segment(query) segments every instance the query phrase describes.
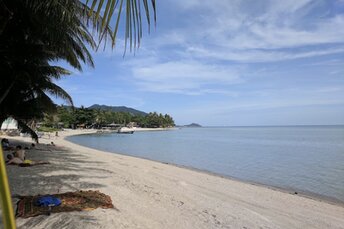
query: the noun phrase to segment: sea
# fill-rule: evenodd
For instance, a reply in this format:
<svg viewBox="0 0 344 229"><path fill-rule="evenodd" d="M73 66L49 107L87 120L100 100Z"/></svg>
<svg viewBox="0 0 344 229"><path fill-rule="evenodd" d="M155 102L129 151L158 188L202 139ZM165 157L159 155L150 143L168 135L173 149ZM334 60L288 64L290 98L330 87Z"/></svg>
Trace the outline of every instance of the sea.
<svg viewBox="0 0 344 229"><path fill-rule="evenodd" d="M213 127L191 128L180 128L175 130L163 131L137 132L133 134L96 134L72 136L66 140L85 146L105 151L138 157L204 171L226 177L285 190L292 193L297 193L321 197L334 201L344 202L344 126L272 126L270 127Z"/></svg>

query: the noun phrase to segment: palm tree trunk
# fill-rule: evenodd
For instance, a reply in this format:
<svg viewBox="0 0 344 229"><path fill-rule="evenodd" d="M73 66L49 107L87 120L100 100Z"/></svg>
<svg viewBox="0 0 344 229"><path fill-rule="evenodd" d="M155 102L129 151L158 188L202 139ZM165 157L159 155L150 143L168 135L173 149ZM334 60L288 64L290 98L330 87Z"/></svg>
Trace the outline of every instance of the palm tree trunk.
<svg viewBox="0 0 344 229"><path fill-rule="evenodd" d="M7 15L5 17L6 18L2 23L1 27L0 28L0 35L3 32L6 27L8 23L12 18L13 16L13 12L8 9L6 5L7 4L4 4L1 0L0 4L1 10L2 8L5 12L6 10ZM3 11L2 13L4 13ZM6 17L7 16L7 19Z"/></svg>
<svg viewBox="0 0 344 229"><path fill-rule="evenodd" d="M13 87L15 83L15 81L12 81L11 85L9 86L0 98L0 105L9 93L10 91Z"/></svg>

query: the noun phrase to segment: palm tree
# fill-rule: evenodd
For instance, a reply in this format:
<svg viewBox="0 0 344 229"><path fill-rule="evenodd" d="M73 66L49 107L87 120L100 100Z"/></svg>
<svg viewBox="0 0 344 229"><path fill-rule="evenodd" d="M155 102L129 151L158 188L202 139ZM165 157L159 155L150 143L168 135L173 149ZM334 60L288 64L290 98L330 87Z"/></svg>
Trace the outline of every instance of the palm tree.
<svg viewBox="0 0 344 229"><path fill-rule="evenodd" d="M72 99L64 90L53 83L52 79L58 79L69 72L57 66L51 66L51 61L64 60L77 70L82 70L81 62L93 66L93 60L88 48L97 49L103 40L110 39L114 47L123 5L123 0L117 1L107 1L104 13L101 17L100 12L104 1L93 1L90 7L77 0L48 0L44 1L38 0L0 0L0 71L3 82L0 86L0 123L9 116L18 119L23 126L28 119L42 117L44 113L54 111L56 107L48 94L61 97L72 105ZM140 9L140 1L127 0L126 10L126 33L125 40L130 39L130 47L132 47L132 38L134 32L134 46L139 45L142 34L142 29ZM111 30L109 23L117 6L118 12L115 29ZM97 44L89 29L95 30L99 36ZM147 0L143 1L149 25L149 14ZM155 1L152 1L153 8L155 13Z"/></svg>
<svg viewBox="0 0 344 229"><path fill-rule="evenodd" d="M21 75L16 72L21 70L22 65L27 65L31 58L39 56L43 60L48 61L65 60L74 68L81 70L81 61L93 67L94 66L92 57L86 46L95 47L95 42L86 25L88 18L84 12L84 6L77 1L71 0L47 1L41 1L35 0L31 1L13 0L5 0L1 2L6 5L9 19L3 27L0 36L0 41L1 67L1 71L8 79L9 85L3 85L7 90L0 96L0 103L2 102L9 90L13 87L15 82L19 79ZM104 34L110 34L111 30L107 27ZM51 4L44 4L47 2Z"/></svg>
<svg viewBox="0 0 344 229"><path fill-rule="evenodd" d="M3 83L0 87L1 96L0 101L1 105L0 110L0 123L9 116L15 117L24 129L29 130L24 124L29 119L42 117L45 112L50 112L54 110L55 106L53 102L47 94L50 93L63 98L72 105L72 99L64 90L52 82L52 79L58 79L64 74L70 73L64 69L57 66L51 66L50 61L64 59L74 67L80 69L82 68L79 60L93 64L92 58L83 42L75 42L81 39L88 41L92 45L94 43L91 36L77 29L76 22L70 23L70 21L76 20L76 17L62 18L62 11L58 15L58 9L53 13L49 13L44 14L44 9L39 3L39 1L14 1L13 4L6 4L9 11L11 11L11 18L2 29L0 37L0 69L3 79ZM48 32L52 30L47 22L52 20L54 24L59 25L54 27L58 34L52 35ZM63 48L60 44L66 45L67 48ZM40 18L44 20L37 20Z"/></svg>

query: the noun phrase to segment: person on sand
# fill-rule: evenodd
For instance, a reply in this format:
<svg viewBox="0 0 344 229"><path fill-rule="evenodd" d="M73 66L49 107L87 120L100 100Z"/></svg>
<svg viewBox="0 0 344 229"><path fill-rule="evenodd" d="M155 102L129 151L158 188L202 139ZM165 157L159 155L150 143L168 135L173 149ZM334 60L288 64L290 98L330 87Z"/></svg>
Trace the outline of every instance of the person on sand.
<svg viewBox="0 0 344 229"><path fill-rule="evenodd" d="M14 157L16 157L22 160L23 162L25 159L25 155L26 153L24 149L21 148L23 147L19 145L16 147L16 151L14 153Z"/></svg>
<svg viewBox="0 0 344 229"><path fill-rule="evenodd" d="M22 167L37 165L46 164L50 164L50 162L42 161L38 161L24 160L24 161L17 157L12 157L14 156L10 154L6 157L10 160L5 163L8 165L18 165Z"/></svg>
<svg viewBox="0 0 344 229"><path fill-rule="evenodd" d="M8 157L7 158L10 160L6 162L6 164L11 165L11 164L18 165L23 163L24 161L17 157L15 157L11 154L10 154L6 156Z"/></svg>
<svg viewBox="0 0 344 229"><path fill-rule="evenodd" d="M35 144L33 143L32 142L31 146L26 146L24 149L26 150L35 149Z"/></svg>
<svg viewBox="0 0 344 229"><path fill-rule="evenodd" d="M3 148L3 150L9 150L13 147L11 147L8 139L7 138L3 138L1 141L1 144Z"/></svg>

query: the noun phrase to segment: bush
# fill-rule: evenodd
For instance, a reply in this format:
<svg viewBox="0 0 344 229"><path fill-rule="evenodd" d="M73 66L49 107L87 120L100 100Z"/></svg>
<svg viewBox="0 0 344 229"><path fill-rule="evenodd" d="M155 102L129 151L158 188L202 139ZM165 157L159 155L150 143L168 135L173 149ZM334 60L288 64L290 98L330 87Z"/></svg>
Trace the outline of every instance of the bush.
<svg viewBox="0 0 344 229"><path fill-rule="evenodd" d="M42 127L37 128L37 131L44 132L54 132L59 131L59 129L52 127L40 126Z"/></svg>

